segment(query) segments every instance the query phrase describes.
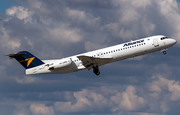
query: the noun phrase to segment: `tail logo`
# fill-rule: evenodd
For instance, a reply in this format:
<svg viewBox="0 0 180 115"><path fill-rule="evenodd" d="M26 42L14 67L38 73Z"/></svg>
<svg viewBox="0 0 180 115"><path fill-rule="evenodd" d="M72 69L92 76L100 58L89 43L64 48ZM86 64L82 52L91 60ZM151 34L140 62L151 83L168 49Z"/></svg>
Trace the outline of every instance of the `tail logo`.
<svg viewBox="0 0 180 115"><path fill-rule="evenodd" d="M36 57L31 57L33 58L29 58L24 60L19 61L20 63L23 62L27 61L27 68L29 66L34 59Z"/></svg>

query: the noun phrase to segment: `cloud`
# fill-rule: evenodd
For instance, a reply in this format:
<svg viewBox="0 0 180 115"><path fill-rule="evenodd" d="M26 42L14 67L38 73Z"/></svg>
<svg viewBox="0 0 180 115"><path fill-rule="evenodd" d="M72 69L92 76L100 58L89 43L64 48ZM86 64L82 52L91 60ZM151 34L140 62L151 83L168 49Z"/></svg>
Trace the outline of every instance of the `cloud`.
<svg viewBox="0 0 180 115"><path fill-rule="evenodd" d="M48 107L43 104L31 104L30 107L31 112L32 110L33 115L54 115L54 111L53 111L52 107Z"/></svg>
<svg viewBox="0 0 180 115"><path fill-rule="evenodd" d="M20 43L15 41L9 41L7 45L8 45L8 47L13 49L18 48L20 47Z"/></svg>
<svg viewBox="0 0 180 115"><path fill-rule="evenodd" d="M135 89L136 91L135 87L131 86L128 86L126 90L126 91L121 94L119 94L119 93L114 96L111 97L111 100L117 104L117 109L116 107L112 109L114 110L112 111L118 110L120 109L129 111L138 110L138 109L144 107L146 105L146 101L143 97L139 97L134 93L136 92Z"/></svg>
<svg viewBox="0 0 180 115"><path fill-rule="evenodd" d="M64 43L68 42L76 43L80 41L81 41L82 37L79 33L80 33L80 30L76 29L70 29L65 26L59 25L59 27L50 29L48 30L50 34L48 35L51 37L56 41L58 42L59 39L61 43L62 42Z"/></svg>
<svg viewBox="0 0 180 115"><path fill-rule="evenodd" d="M6 10L6 14L10 16L14 16L21 20L24 20L25 23L30 22L31 22L32 19L31 18L32 12L28 11L28 9L21 6L15 7L17 6L14 6Z"/></svg>
<svg viewBox="0 0 180 115"><path fill-rule="evenodd" d="M76 98L77 102L73 104L72 102L56 102L55 105L55 109L58 111L65 113L75 112L82 111L92 111L92 108L99 107L101 108L102 105L106 105L108 104L107 99L105 99L103 95L95 93L95 92L84 89L84 90L78 92L74 92L74 97Z"/></svg>
<svg viewBox="0 0 180 115"><path fill-rule="evenodd" d="M174 98L173 96L178 97L179 89L180 85L178 82L164 78L161 76L155 76L150 79L150 81L146 82L142 87L129 85L126 88L121 85L113 88L106 86L102 87L97 87L85 88L79 91L74 91L61 93L55 92L51 92L43 94L44 93L37 93L40 101L33 101L30 99L36 95L34 94L28 97L29 93L27 94L23 93L19 94L23 100L26 100L26 104L24 101L14 98L12 94L10 95L6 95L6 99L2 98L6 104L13 102L16 107L17 107L14 111L14 113L23 113L29 115L30 111L31 113L37 115L45 115L47 114L52 115L60 113L89 113L93 114L97 113L106 114L104 113L124 114L130 112L134 115L139 114L144 114L151 115L153 113L164 114L168 114L170 110L177 106L178 102L174 103L175 101L179 101L179 98ZM57 101L57 97L63 98L66 100L61 100ZM155 92L159 98L153 97ZM178 110L173 111L175 114L179 112ZM14 100L9 100L10 96ZM40 100L40 98L45 98L45 100ZM21 107L23 103L24 107ZM1 102L0 106L3 104ZM56 98L55 101L53 98ZM51 98L49 97L54 97L50 99Z"/></svg>
<svg viewBox="0 0 180 115"><path fill-rule="evenodd" d="M23 69L19 63L2 56L0 62L0 70L1 74L0 79L0 114L14 115L53 115L65 113L72 114L110 114L153 115L160 114L175 115L179 113L180 87L179 80L179 54L176 52L180 49L178 44L168 50L168 54L165 56L160 53L155 53L129 60L117 62L100 67L101 76L97 77L93 74L92 70L88 71L81 71L76 73L57 75L49 75L27 76L24 75ZM21 6L15 5L7 9L5 14L1 14L0 21L0 54L3 55L10 53L16 53L22 50L27 50L36 56L41 59L57 59L97 49L104 47L118 44L124 42L158 34L162 34L179 40L180 36L179 31L179 13L180 15L179 4L174 0L160 0L156 1L142 0L135 1L129 0L85 0L80 0L68 1L60 0L56 1L46 0L16 0Z"/></svg>
<svg viewBox="0 0 180 115"><path fill-rule="evenodd" d="M152 81L148 82L144 84L143 88L139 88L135 86L130 85L125 88L124 90L120 90L121 87L116 89L117 90L113 90L107 87L102 87L90 89L84 89L80 91L76 92L73 93L74 96L76 100L75 103L73 100L66 102L58 102L54 103L54 108L56 112L68 113L85 112L89 111L90 113L96 111L103 110L107 108L113 113L121 113L121 111L137 111L145 112L147 108L147 110L151 113L152 112L166 113L170 111L172 107L177 105L175 104L170 105L167 103L172 103L174 100L172 100L172 96L173 94L171 90L167 90L167 89L171 83L170 87L175 86L178 88L180 84L176 84L178 83L173 80L169 80L160 76L156 76L158 77L151 77ZM154 98L153 94L156 92L159 98ZM176 90L177 94L179 91ZM152 105L156 105L155 104L157 105L153 107ZM143 114L147 114L149 113L145 113ZM177 102L179 99L176 100Z"/></svg>
<svg viewBox="0 0 180 115"><path fill-rule="evenodd" d="M37 82L41 82L42 81L38 78L29 76L24 76L21 78L16 78L17 83L21 84L25 84Z"/></svg>

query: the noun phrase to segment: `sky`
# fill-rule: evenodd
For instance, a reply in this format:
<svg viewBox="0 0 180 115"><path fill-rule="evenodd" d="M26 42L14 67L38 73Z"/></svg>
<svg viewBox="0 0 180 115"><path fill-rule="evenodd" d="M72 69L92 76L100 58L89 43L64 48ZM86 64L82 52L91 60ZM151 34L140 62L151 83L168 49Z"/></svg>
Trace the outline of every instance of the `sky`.
<svg viewBox="0 0 180 115"><path fill-rule="evenodd" d="M79 114L84 115L164 115L176 115L180 113L179 107L180 105L180 63L179 59L180 55L179 51L180 45L180 4L175 0L138 0L134 1L130 0L55 0L14 0L13 2L9 0L2 1L0 3L0 65L0 115L75 115ZM164 35L177 40L177 44L173 47L169 48L166 55L161 52L157 52L130 59L109 64L100 67L101 76L95 76L92 70L85 70L74 73L53 75L25 75L24 68L15 60L11 60L4 54L15 53L22 51L29 51L41 60L50 59L57 59L109 46L116 45L121 43L154 35Z"/></svg>

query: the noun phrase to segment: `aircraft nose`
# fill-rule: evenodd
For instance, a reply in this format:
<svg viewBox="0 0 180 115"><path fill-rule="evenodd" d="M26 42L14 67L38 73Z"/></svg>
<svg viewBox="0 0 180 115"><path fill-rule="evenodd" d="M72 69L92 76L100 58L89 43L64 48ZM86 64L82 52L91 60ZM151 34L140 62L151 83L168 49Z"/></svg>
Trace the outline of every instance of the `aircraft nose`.
<svg viewBox="0 0 180 115"><path fill-rule="evenodd" d="M172 43L173 45L177 43L178 42L174 39L172 39Z"/></svg>

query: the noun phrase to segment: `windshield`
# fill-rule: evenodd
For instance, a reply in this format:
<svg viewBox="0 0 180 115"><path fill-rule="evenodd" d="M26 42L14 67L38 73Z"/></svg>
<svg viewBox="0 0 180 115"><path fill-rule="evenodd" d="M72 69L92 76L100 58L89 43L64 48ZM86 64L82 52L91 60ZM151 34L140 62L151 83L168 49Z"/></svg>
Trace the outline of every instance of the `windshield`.
<svg viewBox="0 0 180 115"><path fill-rule="evenodd" d="M169 37L162 37L161 40L167 39Z"/></svg>

